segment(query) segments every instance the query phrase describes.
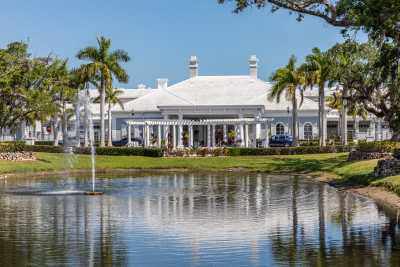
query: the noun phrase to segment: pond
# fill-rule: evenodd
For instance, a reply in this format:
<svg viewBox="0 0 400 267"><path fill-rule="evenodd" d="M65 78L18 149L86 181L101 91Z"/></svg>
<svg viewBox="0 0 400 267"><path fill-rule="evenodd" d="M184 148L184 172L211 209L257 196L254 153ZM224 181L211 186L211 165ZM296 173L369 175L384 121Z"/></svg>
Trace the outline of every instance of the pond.
<svg viewBox="0 0 400 267"><path fill-rule="evenodd" d="M0 266L108 266L112 264L118 266L323 266L400 266L400 236L396 218L380 208L371 200L345 192L341 192L325 184L316 183L302 177L286 176L223 174L198 174L169 173L165 174L144 174L127 177L99 178L97 188L105 193L101 196L65 195L37 195L30 192L62 190L90 190L90 178L57 178L11 179L0 181Z"/></svg>

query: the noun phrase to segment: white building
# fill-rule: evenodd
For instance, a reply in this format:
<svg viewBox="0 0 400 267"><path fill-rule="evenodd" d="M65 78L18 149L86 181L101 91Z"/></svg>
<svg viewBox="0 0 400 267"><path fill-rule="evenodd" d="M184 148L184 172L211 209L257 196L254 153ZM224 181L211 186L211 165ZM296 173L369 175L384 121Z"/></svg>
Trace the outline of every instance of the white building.
<svg viewBox="0 0 400 267"><path fill-rule="evenodd" d="M199 64L196 56L191 56L189 63L189 78L176 84L169 86L167 79L157 79L157 89L146 88L141 84L138 89L124 89L121 98L124 108L117 106L112 107L112 135L114 141L128 138L129 145L159 146L164 143L174 147L191 147L206 146L210 147L236 144L244 147L267 146L270 135L291 133L291 103L282 97L280 103L268 99L272 84L258 78L258 60L256 56L251 56L249 60L249 74L241 76L199 76ZM318 138L318 103L314 92L310 91L306 96L302 105L298 111L298 127L299 139L308 140ZM348 118L348 128L350 139L379 140L390 138L390 132L383 122L371 116L366 121L360 118ZM340 116L337 111L327 108L327 126L328 139L338 138L340 132L339 125ZM95 139L99 138L99 104L92 104L92 111L95 121ZM97 96L97 90L89 90L93 98ZM53 135L49 134L48 139Z"/></svg>

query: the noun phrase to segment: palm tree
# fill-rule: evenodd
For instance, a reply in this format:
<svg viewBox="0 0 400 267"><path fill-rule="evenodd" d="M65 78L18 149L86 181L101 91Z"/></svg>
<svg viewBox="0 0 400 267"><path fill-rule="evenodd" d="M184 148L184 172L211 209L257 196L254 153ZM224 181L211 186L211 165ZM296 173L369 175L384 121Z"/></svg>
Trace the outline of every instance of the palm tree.
<svg viewBox="0 0 400 267"><path fill-rule="evenodd" d="M74 79L74 75L73 71L69 70L67 64L67 60L54 59L54 60L50 65L48 71L51 78L50 86L51 90L49 92L56 108L54 112L51 114L52 118L53 136L54 136L53 145L58 146L59 130L59 126L61 122L61 127L63 139L63 145L66 146L67 144L68 130L68 122L72 115L73 111L69 106L69 104L73 103L77 93L76 85L73 81Z"/></svg>
<svg viewBox="0 0 400 267"><path fill-rule="evenodd" d="M293 140L293 145L297 145L297 110L298 106L297 101L297 92L299 92L301 97L300 106L302 105L303 101L304 93L305 77L303 69L296 67L296 58L292 55L288 63L285 67L280 68L273 73L271 79L274 83L272 90L268 97L270 99L275 99L279 104L282 93L285 93L286 97L292 104L292 118Z"/></svg>
<svg viewBox="0 0 400 267"><path fill-rule="evenodd" d="M99 78L100 105L100 146L105 146L105 129L104 120L105 106L106 88L112 87L113 76L120 82L128 83L128 75L119 63L124 62L128 62L130 59L127 52L119 49L114 51L110 51L111 45L111 40L104 37L98 37L97 40L98 47L89 46L78 52L77 58L90 61L90 63L81 66L80 71L90 78L93 79Z"/></svg>
<svg viewBox="0 0 400 267"><path fill-rule="evenodd" d="M118 104L123 110L124 108L123 104L121 101L119 97L123 92L124 91L115 88L109 87L106 90L106 99L105 99L108 105L108 140L107 144L108 146L112 146L112 115L111 110L113 105L117 105ZM95 99L95 102L100 102L100 96Z"/></svg>
<svg viewBox="0 0 400 267"><path fill-rule="evenodd" d="M330 57L328 53L322 51L318 48L313 48L312 53L306 57L306 62L303 67L306 73L309 78L307 78L310 88L317 84L319 92L319 119L318 123L319 133L319 140L320 146L326 146L327 133L326 130L325 102L325 88L327 84L330 80L333 69L333 65Z"/></svg>

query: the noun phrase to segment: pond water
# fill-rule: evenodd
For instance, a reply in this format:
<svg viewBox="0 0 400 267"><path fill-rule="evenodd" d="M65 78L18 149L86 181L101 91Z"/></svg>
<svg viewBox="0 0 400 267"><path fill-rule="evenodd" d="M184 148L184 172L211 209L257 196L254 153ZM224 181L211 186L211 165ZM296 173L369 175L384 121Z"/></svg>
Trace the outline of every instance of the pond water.
<svg viewBox="0 0 400 267"><path fill-rule="evenodd" d="M146 266L368 266L400 266L400 236L396 218L381 209L371 200L348 193L339 191L325 184L315 183L300 177L259 175L228 175L171 174L116 178L99 178L97 188L105 192L103 196L63 195L35 195L30 192L46 192L58 190L90 190L90 178L45 178L0 180L0 266Z"/></svg>

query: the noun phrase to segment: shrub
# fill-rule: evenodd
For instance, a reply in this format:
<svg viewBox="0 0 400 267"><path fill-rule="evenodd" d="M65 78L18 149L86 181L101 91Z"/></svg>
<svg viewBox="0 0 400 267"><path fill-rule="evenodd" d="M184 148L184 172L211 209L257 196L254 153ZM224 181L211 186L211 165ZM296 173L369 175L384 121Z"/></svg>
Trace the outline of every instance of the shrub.
<svg viewBox="0 0 400 267"><path fill-rule="evenodd" d="M376 141L372 142L360 141L358 144L358 150L361 152L369 152L388 153L392 153L396 148L400 148L400 143L396 142L388 141Z"/></svg>
<svg viewBox="0 0 400 267"><path fill-rule="evenodd" d="M400 148L398 148L394 150L393 153L393 157L399 160L400 160Z"/></svg>
<svg viewBox="0 0 400 267"><path fill-rule="evenodd" d="M61 146L40 145L39 145L25 145L24 149L25 151L34 152L39 152L56 153L62 153L64 152L64 148Z"/></svg>
<svg viewBox="0 0 400 267"><path fill-rule="evenodd" d="M126 156L139 156L156 157L160 157L164 155L162 149L156 148L140 148L118 147L96 147L96 155L103 155ZM58 146L36 145L25 145L25 151L37 152L58 153L63 153L64 151L63 146ZM91 154L91 147L80 147L78 148L74 148L74 152L77 154Z"/></svg>
<svg viewBox="0 0 400 267"><path fill-rule="evenodd" d="M0 145L0 152L20 152L24 151L25 143L26 142L20 141L7 141L5 142L1 142Z"/></svg>
<svg viewBox="0 0 400 267"><path fill-rule="evenodd" d="M102 155L125 156L135 156L158 157L162 157L163 155L163 150L159 148L144 148L140 147L136 148L130 147L96 147L96 155ZM87 147L83 147L85 148L74 148L74 152L78 154L91 154L91 148Z"/></svg>
<svg viewBox="0 0 400 267"><path fill-rule="evenodd" d="M298 140L298 144L301 146L317 146L319 145L319 141L317 140Z"/></svg>
<svg viewBox="0 0 400 267"><path fill-rule="evenodd" d="M43 145L52 146L53 145L53 141L35 141L35 145Z"/></svg>
<svg viewBox="0 0 400 267"><path fill-rule="evenodd" d="M210 151L211 152L210 154L215 157L221 156L225 156L227 153L225 148L221 147L222 148L215 148Z"/></svg>
<svg viewBox="0 0 400 267"><path fill-rule="evenodd" d="M348 152L352 149L348 146L328 146L324 147L314 146L305 146L301 147L284 147L262 148L227 148L227 155L232 156L253 156L276 155L288 155L309 154L329 153Z"/></svg>

